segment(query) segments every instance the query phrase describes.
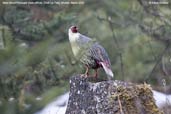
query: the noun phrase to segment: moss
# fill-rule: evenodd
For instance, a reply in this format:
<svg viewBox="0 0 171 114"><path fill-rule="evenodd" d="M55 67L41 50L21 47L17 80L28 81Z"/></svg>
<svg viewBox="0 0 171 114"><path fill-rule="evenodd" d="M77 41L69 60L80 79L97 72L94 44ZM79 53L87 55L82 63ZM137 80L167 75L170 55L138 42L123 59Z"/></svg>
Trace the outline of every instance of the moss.
<svg viewBox="0 0 171 114"><path fill-rule="evenodd" d="M156 105L154 100L152 90L150 86L146 84L142 84L144 85L140 85L136 86L138 91L136 92L139 92L138 95L139 98L143 100L140 100L143 102L141 104L144 106L146 113L151 114L162 114L161 110L160 112Z"/></svg>
<svg viewBox="0 0 171 114"><path fill-rule="evenodd" d="M119 111L123 111L126 114L139 114L143 113L148 114L163 114L157 107L154 100L152 90L150 86L146 84L136 85L130 84L132 85L127 86L123 86L121 85L116 87L116 92L115 92L110 96L113 101L114 102L118 102L118 104L121 103L121 106L118 107L118 113L122 113Z"/></svg>

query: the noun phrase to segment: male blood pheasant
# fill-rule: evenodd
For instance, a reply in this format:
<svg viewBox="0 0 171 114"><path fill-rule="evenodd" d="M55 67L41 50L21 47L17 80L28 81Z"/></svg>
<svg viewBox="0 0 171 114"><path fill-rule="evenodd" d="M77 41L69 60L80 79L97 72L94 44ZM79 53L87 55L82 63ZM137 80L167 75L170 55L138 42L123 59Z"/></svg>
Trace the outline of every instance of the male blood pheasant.
<svg viewBox="0 0 171 114"><path fill-rule="evenodd" d="M111 69L111 65L110 61L108 57L108 55L103 47L97 42L95 42L90 38L86 36L79 33L77 27L75 26L71 26L69 29L68 33L69 37L69 40L71 44L72 49L74 56L82 62L86 67L87 68L85 73L87 77L88 76L89 68L95 69L95 77L97 77L97 69L101 67L104 69L107 75L113 77L113 73Z"/></svg>

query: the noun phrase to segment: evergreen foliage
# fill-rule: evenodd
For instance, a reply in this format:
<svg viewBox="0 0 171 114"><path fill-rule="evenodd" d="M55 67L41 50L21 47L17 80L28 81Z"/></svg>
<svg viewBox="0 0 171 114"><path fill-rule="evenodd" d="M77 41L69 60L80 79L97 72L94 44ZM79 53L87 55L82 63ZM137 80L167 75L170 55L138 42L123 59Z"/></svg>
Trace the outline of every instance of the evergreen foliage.
<svg viewBox="0 0 171 114"><path fill-rule="evenodd" d="M115 79L138 82L147 82L158 86L162 88L162 79L167 80L167 85L169 85L171 72L170 68L171 64L170 45L171 41L170 34L170 29L171 21L170 17L171 11L171 3L163 5L159 4L160 5L149 4L148 0L131 0L127 1L123 0L106 0L102 1L96 0L86 0L83 5L6 5L0 4L0 39L3 39L4 48L0 49L0 103L0 111L4 114L30 114L35 112L41 108L58 95L68 90L68 82L71 75L77 73L83 73L85 69L73 56L68 39L68 28L72 25L77 25L80 32L100 42L100 44L104 46L108 53L111 60L113 71L115 75ZM106 79L104 71L100 70L100 80L104 80ZM40 95L43 99L42 101L36 101L35 98ZM7 101L14 96L15 100L11 102Z"/></svg>

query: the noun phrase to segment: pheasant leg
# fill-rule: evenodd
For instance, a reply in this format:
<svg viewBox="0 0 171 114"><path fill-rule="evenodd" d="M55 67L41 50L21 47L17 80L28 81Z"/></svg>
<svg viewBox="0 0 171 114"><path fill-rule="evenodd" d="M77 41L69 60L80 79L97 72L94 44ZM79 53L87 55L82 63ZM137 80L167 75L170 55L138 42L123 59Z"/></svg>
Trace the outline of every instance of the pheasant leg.
<svg viewBox="0 0 171 114"><path fill-rule="evenodd" d="M86 69L85 76L88 77L89 73L89 69L86 65Z"/></svg>
<svg viewBox="0 0 171 114"><path fill-rule="evenodd" d="M95 69L95 74L94 76L97 80L98 75L98 71L99 70Z"/></svg>

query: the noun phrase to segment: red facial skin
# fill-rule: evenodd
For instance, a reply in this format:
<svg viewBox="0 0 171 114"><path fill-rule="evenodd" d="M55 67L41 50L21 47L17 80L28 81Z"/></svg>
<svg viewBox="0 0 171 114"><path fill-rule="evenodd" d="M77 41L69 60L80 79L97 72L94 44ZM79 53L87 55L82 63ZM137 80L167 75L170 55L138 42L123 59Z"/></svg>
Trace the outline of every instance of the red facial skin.
<svg viewBox="0 0 171 114"><path fill-rule="evenodd" d="M71 29L71 30L73 33L77 33L78 31L77 27L75 26L74 25Z"/></svg>

